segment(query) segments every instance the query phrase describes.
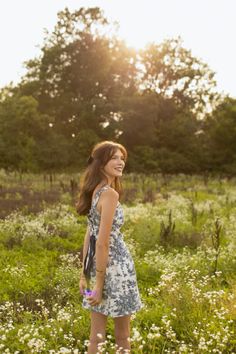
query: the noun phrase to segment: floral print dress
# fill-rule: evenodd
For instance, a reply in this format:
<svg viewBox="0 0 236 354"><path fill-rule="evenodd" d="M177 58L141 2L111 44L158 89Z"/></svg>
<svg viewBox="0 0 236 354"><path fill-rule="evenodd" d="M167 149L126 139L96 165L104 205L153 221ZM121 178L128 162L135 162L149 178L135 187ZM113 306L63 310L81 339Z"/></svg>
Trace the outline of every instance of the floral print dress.
<svg viewBox="0 0 236 354"><path fill-rule="evenodd" d="M123 239L123 235L120 231L121 226L124 224L124 216L123 209L119 201L118 202L113 220L113 222L110 237L108 260L104 282L102 301L97 305L91 306L84 296L82 305L84 308L99 312L107 316L116 317L127 315L138 311L144 306L141 301L138 288L134 263L131 255ZM88 221L90 232L90 236L93 234L97 240L100 222L100 214L96 207L101 193L108 188L112 188L108 185L105 185L95 193L88 216ZM90 289L92 289L95 283L96 271L96 254L93 259L93 264L91 270Z"/></svg>

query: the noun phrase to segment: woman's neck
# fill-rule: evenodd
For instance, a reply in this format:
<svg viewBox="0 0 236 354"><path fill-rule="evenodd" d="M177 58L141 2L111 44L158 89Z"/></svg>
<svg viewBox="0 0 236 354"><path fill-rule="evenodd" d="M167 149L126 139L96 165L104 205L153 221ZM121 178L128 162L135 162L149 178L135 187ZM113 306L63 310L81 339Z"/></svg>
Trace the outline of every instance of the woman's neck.
<svg viewBox="0 0 236 354"><path fill-rule="evenodd" d="M104 181L106 180L102 181L99 183L99 186L108 185L111 187L113 180Z"/></svg>

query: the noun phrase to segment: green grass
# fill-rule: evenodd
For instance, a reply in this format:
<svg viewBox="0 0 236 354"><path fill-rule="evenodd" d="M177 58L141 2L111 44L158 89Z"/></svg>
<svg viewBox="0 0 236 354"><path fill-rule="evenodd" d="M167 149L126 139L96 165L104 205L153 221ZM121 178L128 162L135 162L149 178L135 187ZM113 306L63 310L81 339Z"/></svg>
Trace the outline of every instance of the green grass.
<svg viewBox="0 0 236 354"><path fill-rule="evenodd" d="M231 181L209 180L207 186L201 177L195 176L189 177L182 175L169 178L168 182L149 178L145 180L139 176L127 176L125 182L130 191L127 195L127 203L123 202L126 221L122 230L125 241L134 259L140 292L144 308L132 316L131 342L133 353L232 353L236 350L236 188ZM79 279L81 268L80 253L86 229L86 218L77 216L68 194L63 203L59 201L51 205L44 205L40 212L14 212L0 222L0 353L85 353L89 336L90 319L88 311L81 307L82 297L79 291ZM104 353L115 353L114 329L113 320L109 319L107 329L107 341L104 345ZM212 242L212 237L215 233L215 222L218 217L222 228L219 238L220 244L216 273L214 273L215 251ZM167 231L170 209L175 227L163 238L160 226L163 222ZM151 199L142 204L150 181L155 195L148 194ZM33 176L26 176L26 182L32 184ZM15 180L11 177L8 183L8 189ZM190 200L194 200L194 211L191 206ZM38 176L35 183L39 183Z"/></svg>

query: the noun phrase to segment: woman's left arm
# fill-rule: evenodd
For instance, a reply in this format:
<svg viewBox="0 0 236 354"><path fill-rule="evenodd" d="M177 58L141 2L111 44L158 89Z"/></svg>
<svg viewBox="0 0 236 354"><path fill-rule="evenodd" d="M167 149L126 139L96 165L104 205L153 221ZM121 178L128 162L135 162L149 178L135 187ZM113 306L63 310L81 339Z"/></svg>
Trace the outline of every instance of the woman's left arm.
<svg viewBox="0 0 236 354"><path fill-rule="evenodd" d="M99 304L102 300L102 295L105 277L106 269L108 261L109 250L110 236L113 220L117 204L119 198L119 194L113 189L109 189L103 192L103 197L101 200L101 218L98 236L96 243L96 282L91 296L88 297L88 302L93 306Z"/></svg>
<svg viewBox="0 0 236 354"><path fill-rule="evenodd" d="M101 218L99 230L98 237L96 244L96 253L95 251L96 257L96 283L97 287L102 288L104 281L106 268L108 261L109 250L110 236L114 216L117 204L119 198L119 194L113 189L109 189L102 194L101 204Z"/></svg>

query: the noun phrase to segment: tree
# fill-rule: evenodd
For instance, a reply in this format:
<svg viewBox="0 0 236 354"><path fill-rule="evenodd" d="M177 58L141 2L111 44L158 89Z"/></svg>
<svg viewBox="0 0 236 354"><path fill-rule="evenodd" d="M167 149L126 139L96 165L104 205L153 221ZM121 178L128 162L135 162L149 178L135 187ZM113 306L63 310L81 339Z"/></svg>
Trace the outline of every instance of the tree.
<svg viewBox="0 0 236 354"><path fill-rule="evenodd" d="M111 132L111 126L115 125L112 112L116 112L118 98L122 95L126 95L135 90L135 77L136 69L134 63L135 53L127 48L124 43L116 39L100 34L101 28L109 25L99 8L81 9L72 13L67 9L58 13L58 21L52 34L47 34L42 50L42 56L27 63L28 72L21 86L22 92L34 90L33 96L39 101L39 110L55 118L54 130L68 138L73 134L78 135L84 129L93 129L98 136L106 136L106 128L110 125L108 129L109 134L116 135L115 131Z"/></svg>
<svg viewBox="0 0 236 354"><path fill-rule="evenodd" d="M124 112L122 113L121 126L122 133L119 140L130 150L131 167L135 166L135 170L140 170L140 165L144 165L144 170L149 171L156 172L160 170L174 173L179 172L185 172L187 173L200 171L198 162L200 151L197 133L201 126L193 113L187 109L180 108L174 101L173 98L164 98L153 93L145 94L146 95L129 98L123 101Z"/></svg>
<svg viewBox="0 0 236 354"><path fill-rule="evenodd" d="M91 146L93 146L100 141L100 139L93 130L89 129L83 129L73 140L72 138L71 147L71 154L70 159L71 165L78 168L82 168L82 169L86 166L89 152L91 148Z"/></svg>
<svg viewBox="0 0 236 354"><path fill-rule="evenodd" d="M218 97L215 90L216 84L213 73L207 65L192 55L191 52L182 46L182 41L180 37L176 39L169 39L164 41L160 44L151 43L145 50L140 51L140 60L142 67L142 73L140 81L143 92L154 92L165 98L173 98L176 103L186 108L193 109L198 112L202 112L206 107L206 105L212 105Z"/></svg>
<svg viewBox="0 0 236 354"><path fill-rule="evenodd" d="M36 145L38 130L43 122L47 121L47 116L39 113L37 101L32 96L24 96L18 97L16 94L15 96L7 95L0 105L0 138L1 136L0 153L1 158L0 167L12 170L18 170L19 172L23 172L37 169L37 160L34 159L34 154Z"/></svg>
<svg viewBox="0 0 236 354"><path fill-rule="evenodd" d="M189 50L183 48L180 38L167 40L160 44L151 44L144 50L137 52L129 48L114 36L112 28L99 8L82 9L72 12L67 9L58 13L58 20L52 33L46 32L40 56L26 62L27 73L20 84L16 87L9 86L0 92L0 150L2 154L1 167L22 170L43 170L52 173L62 169L82 168L86 162L88 152L95 143L101 140L114 140L122 143L128 148L129 156L127 168L142 172L183 172L190 173L217 168L219 162L226 161L225 170L229 170L232 159L225 160L227 156L234 156L233 143L225 144L220 136L222 130L229 141L233 140L234 104L228 103L214 111L213 115L205 121L197 119L202 112L218 98L215 92L214 74L205 63L194 57Z"/></svg>
<svg viewBox="0 0 236 354"><path fill-rule="evenodd" d="M208 165L211 169L211 170L230 174L231 175L235 175L236 171L236 106L236 100L228 97L207 117L205 124L205 139L207 139L208 143L206 146L207 155L208 159Z"/></svg>
<svg viewBox="0 0 236 354"><path fill-rule="evenodd" d="M43 171L50 174L50 176L59 171L64 171L69 166L70 158L69 152L68 141L65 137L57 133L52 129L48 130L43 127L40 133L41 137L38 143L35 148L35 158L37 162L40 171Z"/></svg>

